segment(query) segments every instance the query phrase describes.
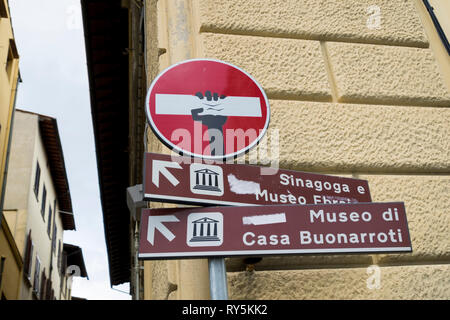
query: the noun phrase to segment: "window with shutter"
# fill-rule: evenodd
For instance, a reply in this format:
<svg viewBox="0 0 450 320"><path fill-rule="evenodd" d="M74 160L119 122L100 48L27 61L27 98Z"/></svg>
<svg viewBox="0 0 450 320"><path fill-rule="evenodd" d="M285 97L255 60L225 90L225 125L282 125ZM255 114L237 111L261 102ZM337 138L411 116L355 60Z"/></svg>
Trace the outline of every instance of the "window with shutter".
<svg viewBox="0 0 450 320"><path fill-rule="evenodd" d="M7 73L8 79L10 82L12 77L14 68L14 61L19 58L16 45L14 39L10 38L12 39L9 39L9 46L7 54L7 58L5 68Z"/></svg>
<svg viewBox="0 0 450 320"><path fill-rule="evenodd" d="M56 247L57 230L56 223L54 223L53 226L52 244L52 250L55 251Z"/></svg>
<svg viewBox="0 0 450 320"><path fill-rule="evenodd" d="M30 272L30 262L31 240L31 229L28 234L26 244L24 258L24 262L23 269L24 275L28 277Z"/></svg>
<svg viewBox="0 0 450 320"><path fill-rule="evenodd" d="M59 240L58 245L58 249L57 264L57 268L60 269L61 267L61 240Z"/></svg>
<svg viewBox="0 0 450 320"><path fill-rule="evenodd" d="M52 235L51 234L51 230L52 214L52 209L50 205L49 207L48 219L47 232L48 236Z"/></svg>
<svg viewBox="0 0 450 320"><path fill-rule="evenodd" d="M29 271L28 278L30 281L31 284L31 280L32 276L31 277L32 272L31 269L32 271L33 255L34 248L34 244L32 241L31 244L30 254L29 267Z"/></svg>
<svg viewBox="0 0 450 320"><path fill-rule="evenodd" d="M53 205L53 218L54 216L53 221L54 219L53 224L56 224L57 207L57 201L55 197ZM56 243L52 244L52 250L53 254L57 255L56 254ZM55 241L57 240L52 240Z"/></svg>
<svg viewBox="0 0 450 320"><path fill-rule="evenodd" d="M40 293L39 295L41 300L44 300L45 298L45 294L47 279L45 273L45 267L42 271L41 281L40 288Z"/></svg>
<svg viewBox="0 0 450 320"><path fill-rule="evenodd" d="M51 300L52 292L53 291L52 286L52 282L50 278L47 279L46 288L46 294L45 299L47 300Z"/></svg>
<svg viewBox="0 0 450 320"><path fill-rule="evenodd" d="M0 261L0 288L2 287L2 283L4 270L6 258L5 256L1 256Z"/></svg>
<svg viewBox="0 0 450 320"><path fill-rule="evenodd" d="M39 297L40 289L39 291L40 284L39 280L40 276L40 261L38 257L39 256L36 256L35 267L35 271L33 285L33 290L38 297L39 299Z"/></svg>
<svg viewBox="0 0 450 320"><path fill-rule="evenodd" d="M43 218L45 219L44 216L45 216L45 212L46 200L47 192L44 184L43 189L42 199L41 208L41 213Z"/></svg>
<svg viewBox="0 0 450 320"><path fill-rule="evenodd" d="M67 255L63 250L62 255L61 267L60 272L63 277L64 276L67 268Z"/></svg>
<svg viewBox="0 0 450 320"><path fill-rule="evenodd" d="M33 252L34 246L32 240L31 234L31 230L30 230L28 235L26 247L24 263L24 274L31 282L31 273L33 257Z"/></svg>
<svg viewBox="0 0 450 320"><path fill-rule="evenodd" d="M37 161L36 168L35 176L34 187L34 192L36 196L37 199L39 194L40 176L41 171L40 168L39 163Z"/></svg>
<svg viewBox="0 0 450 320"><path fill-rule="evenodd" d="M0 17L3 18L8 18L8 12L7 7L4 0L0 0Z"/></svg>

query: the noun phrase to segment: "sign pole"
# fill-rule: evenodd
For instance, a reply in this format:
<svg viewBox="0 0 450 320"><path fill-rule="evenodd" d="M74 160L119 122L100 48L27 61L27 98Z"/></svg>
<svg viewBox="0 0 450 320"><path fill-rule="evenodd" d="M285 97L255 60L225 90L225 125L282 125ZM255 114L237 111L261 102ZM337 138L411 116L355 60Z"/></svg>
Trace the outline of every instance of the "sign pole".
<svg viewBox="0 0 450 320"><path fill-rule="evenodd" d="M211 300L228 300L227 280L225 263L225 259L222 257L212 257L208 259L209 268L210 284L210 290Z"/></svg>

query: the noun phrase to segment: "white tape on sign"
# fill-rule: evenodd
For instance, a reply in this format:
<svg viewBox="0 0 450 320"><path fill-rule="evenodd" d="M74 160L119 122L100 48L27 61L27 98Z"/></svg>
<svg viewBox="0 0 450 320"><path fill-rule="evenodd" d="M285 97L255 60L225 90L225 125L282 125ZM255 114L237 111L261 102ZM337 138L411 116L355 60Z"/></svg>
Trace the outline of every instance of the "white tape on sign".
<svg viewBox="0 0 450 320"><path fill-rule="evenodd" d="M264 225L282 223L286 223L286 217L285 213L279 213L275 214L261 215L250 216L246 216L242 217L242 221L244 225Z"/></svg>
<svg viewBox="0 0 450 320"><path fill-rule="evenodd" d="M223 99L209 101L205 98L200 100L197 96L192 95L170 94L155 94L155 110L156 114L173 115L191 115L191 109L203 108L205 110L199 115L208 114L228 116L253 117L262 117L261 110L260 99L257 97L244 97L228 96Z"/></svg>
<svg viewBox="0 0 450 320"><path fill-rule="evenodd" d="M252 181L242 180L238 179L235 175L231 174L227 176L230 187L230 191L237 194L259 194L261 191L260 184Z"/></svg>

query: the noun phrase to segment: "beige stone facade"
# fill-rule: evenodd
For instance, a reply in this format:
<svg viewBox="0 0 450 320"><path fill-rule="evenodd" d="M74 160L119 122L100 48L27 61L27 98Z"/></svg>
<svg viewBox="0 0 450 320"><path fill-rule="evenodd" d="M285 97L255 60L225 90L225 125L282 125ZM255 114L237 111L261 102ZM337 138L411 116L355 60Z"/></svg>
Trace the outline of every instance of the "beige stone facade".
<svg viewBox="0 0 450 320"><path fill-rule="evenodd" d="M19 56L15 41L9 9L9 2L6 0L0 0L0 59L2 67L0 71L0 260L0 299L15 299L19 297L20 289L20 281L22 269L22 260L13 239L8 225L2 213L3 209L9 150L10 146L12 126L18 84L20 80L19 69Z"/></svg>
<svg viewBox="0 0 450 320"><path fill-rule="evenodd" d="M146 53L148 86L157 74L170 65L189 58L213 58L232 63L248 72L264 87L271 103L271 122L268 129L279 129L280 167L290 169L357 177L368 180L373 201L405 201L414 252L406 254L299 256L263 258L250 272L241 259L227 259L229 295L231 299L450 299L450 293L450 215L450 60L422 2L418 0L295 1L257 0L161 0L146 2ZM209 299L207 260L145 261L143 277L144 299ZM148 130L148 152L169 152ZM377 271L380 283L370 285Z"/></svg>
<svg viewBox="0 0 450 320"><path fill-rule="evenodd" d="M3 185L5 167L7 164L8 143L10 139L11 124L14 108L16 95L19 79L19 56L15 41L9 10L9 3L5 0L0 0L0 59L2 68L0 71L0 192Z"/></svg>

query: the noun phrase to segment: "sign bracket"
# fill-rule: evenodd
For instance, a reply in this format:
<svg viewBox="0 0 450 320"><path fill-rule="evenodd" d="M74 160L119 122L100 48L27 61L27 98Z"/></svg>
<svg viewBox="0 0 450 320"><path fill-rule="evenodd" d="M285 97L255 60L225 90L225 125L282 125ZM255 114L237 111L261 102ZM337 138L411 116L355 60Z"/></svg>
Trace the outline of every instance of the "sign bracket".
<svg viewBox="0 0 450 320"><path fill-rule="evenodd" d="M142 184L138 184L127 188L127 205L134 220L137 220L138 217L140 217L140 209L146 207L147 203L148 202L144 200L143 190L143 186Z"/></svg>

